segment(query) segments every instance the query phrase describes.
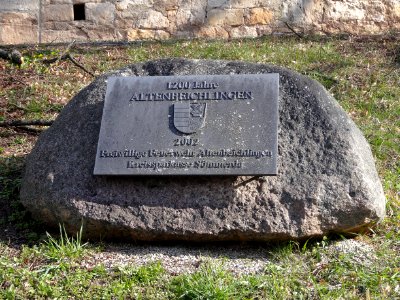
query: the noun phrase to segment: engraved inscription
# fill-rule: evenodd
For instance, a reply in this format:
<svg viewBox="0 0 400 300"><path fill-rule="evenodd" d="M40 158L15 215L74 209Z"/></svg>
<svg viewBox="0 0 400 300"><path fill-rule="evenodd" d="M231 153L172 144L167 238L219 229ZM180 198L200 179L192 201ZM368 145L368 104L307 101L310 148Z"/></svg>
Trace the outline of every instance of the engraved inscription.
<svg viewBox="0 0 400 300"><path fill-rule="evenodd" d="M277 162L278 104L278 74L247 74L243 75L207 75L136 77L111 77L107 79L107 89L94 170L94 175L275 175Z"/></svg>
<svg viewBox="0 0 400 300"><path fill-rule="evenodd" d="M189 101L212 100L253 100L253 91L216 91L214 92L153 92L133 93L131 97L130 96L130 101Z"/></svg>
<svg viewBox="0 0 400 300"><path fill-rule="evenodd" d="M164 150L150 149L146 151L128 150L119 151L121 150L100 150L100 158L118 158L122 157L127 158L133 158L138 159L146 157L220 157L222 158L227 157L256 158L254 159L267 158L272 158L272 152L269 150L264 150L260 151L248 149L223 149L217 150L203 149L199 149L195 151L190 149L180 150Z"/></svg>
<svg viewBox="0 0 400 300"><path fill-rule="evenodd" d="M178 139L174 139L173 141L173 145L176 146L195 146L199 145L199 139L193 138L194 139L190 138L183 137L185 138Z"/></svg>
<svg viewBox="0 0 400 300"><path fill-rule="evenodd" d="M211 82L203 81L200 82L196 81L190 82L184 81L186 82L181 81L179 82L168 82L167 85L167 89L169 90L188 89L215 89L219 87L219 84L215 82Z"/></svg>
<svg viewBox="0 0 400 300"><path fill-rule="evenodd" d="M177 130L183 133L189 134L194 133L199 129L204 126L206 111L207 103L175 103L174 106L174 124Z"/></svg>
<svg viewBox="0 0 400 300"><path fill-rule="evenodd" d="M189 149L181 150L162 150L150 149L146 151L128 150L119 151L121 150L100 150L100 158L106 158L110 159L123 157L126 158L135 158L136 160L128 160L126 166L128 168L151 169L155 170L172 168L171 169L181 168L185 169L196 168L242 168L243 163L236 158L254 158L252 159L272 158L272 152L269 150L258 151L249 149L222 149L218 150L200 149L194 151ZM150 161L137 161L145 157L150 158L208 158L215 157L225 159L234 157L236 160L232 162L218 161L209 162L205 160L197 160L193 162L175 161L160 162ZM183 146L184 142L187 145L191 143L198 142L198 140L184 138L182 139L176 139L174 143L179 143L179 146Z"/></svg>
<svg viewBox="0 0 400 300"><path fill-rule="evenodd" d="M211 168L211 169L215 168L228 169L238 169L242 168L242 162L237 160L233 162L209 162L202 160L203 161L185 162L181 162L169 161L165 162L145 161L140 162L134 161L127 161L127 169L150 169L154 170L171 169L191 169L189 168L198 169L207 169Z"/></svg>

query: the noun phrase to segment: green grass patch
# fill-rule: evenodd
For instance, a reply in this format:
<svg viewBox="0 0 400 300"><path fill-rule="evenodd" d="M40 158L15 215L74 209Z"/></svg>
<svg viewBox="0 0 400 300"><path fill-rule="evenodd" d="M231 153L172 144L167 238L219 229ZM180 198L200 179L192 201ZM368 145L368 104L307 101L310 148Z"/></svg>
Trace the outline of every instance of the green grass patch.
<svg viewBox="0 0 400 300"><path fill-rule="evenodd" d="M65 259L75 259L80 257L84 254L87 243L82 243L82 232L83 228L81 225L80 231L76 233L76 237L69 237L66 232L64 226L60 225L60 234L58 239L55 238L48 233L47 234L47 239L44 244L42 251L44 252L46 257L53 260L58 261Z"/></svg>

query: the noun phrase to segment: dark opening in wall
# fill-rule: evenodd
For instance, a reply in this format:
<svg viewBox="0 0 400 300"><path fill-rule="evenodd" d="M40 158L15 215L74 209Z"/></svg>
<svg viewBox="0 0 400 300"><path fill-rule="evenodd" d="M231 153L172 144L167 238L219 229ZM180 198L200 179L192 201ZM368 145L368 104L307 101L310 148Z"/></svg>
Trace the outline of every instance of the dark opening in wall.
<svg viewBox="0 0 400 300"><path fill-rule="evenodd" d="M85 5L84 3L82 4L74 4L73 6L74 16L74 20L85 20Z"/></svg>

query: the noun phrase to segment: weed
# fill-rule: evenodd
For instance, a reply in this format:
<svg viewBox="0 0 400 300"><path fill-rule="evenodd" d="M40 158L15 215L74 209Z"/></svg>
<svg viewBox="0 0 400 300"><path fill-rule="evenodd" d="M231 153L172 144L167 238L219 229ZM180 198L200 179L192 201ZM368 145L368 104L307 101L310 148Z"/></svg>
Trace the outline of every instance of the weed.
<svg viewBox="0 0 400 300"><path fill-rule="evenodd" d="M59 225L60 234L59 239L54 238L47 232L47 240L44 242L42 250L45 256L50 259L55 261L59 261L67 258L72 259L81 258L85 251L88 243L82 243L82 236L83 226L81 226L75 237L69 237L63 225Z"/></svg>
<svg viewBox="0 0 400 300"><path fill-rule="evenodd" d="M188 299L233 299L236 295L236 290L235 281L232 275L223 270L221 266L205 263L199 270L193 274L179 276L173 279L170 288L176 299Z"/></svg>

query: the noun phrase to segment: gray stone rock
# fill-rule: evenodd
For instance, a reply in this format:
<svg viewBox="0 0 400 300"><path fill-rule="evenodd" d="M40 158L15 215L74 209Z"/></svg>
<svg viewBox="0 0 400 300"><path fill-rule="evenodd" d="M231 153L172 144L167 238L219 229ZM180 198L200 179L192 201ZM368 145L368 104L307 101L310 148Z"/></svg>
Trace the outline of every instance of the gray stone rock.
<svg viewBox="0 0 400 300"><path fill-rule="evenodd" d="M379 221L385 215L385 199L382 187L376 172L369 145L359 130L339 105L320 84L306 77L289 70L272 66L240 62L172 59L135 64L113 73L128 76L258 73L276 72L280 74L280 115L278 177L119 177L93 176L93 171L107 78L110 74L103 75L76 95L64 109L51 127L42 134L27 160L21 191L21 200L34 217L54 227L62 222L72 232L77 230L83 221L85 234L92 238L109 238L131 240L180 240L201 241L232 240L268 240L301 239L336 232L357 232Z"/></svg>

